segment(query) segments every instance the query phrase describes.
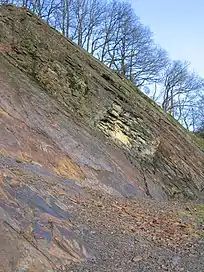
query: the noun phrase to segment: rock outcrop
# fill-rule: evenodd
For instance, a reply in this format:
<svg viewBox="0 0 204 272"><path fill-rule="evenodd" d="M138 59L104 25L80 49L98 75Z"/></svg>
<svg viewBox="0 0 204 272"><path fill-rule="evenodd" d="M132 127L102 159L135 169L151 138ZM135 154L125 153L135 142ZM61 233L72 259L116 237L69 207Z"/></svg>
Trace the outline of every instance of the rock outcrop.
<svg viewBox="0 0 204 272"><path fill-rule="evenodd" d="M85 246L73 229L72 216L77 210L77 203L90 197L88 189L94 189L115 197L126 197L150 198L156 200L183 199L204 200L204 153L192 140L188 133L127 80L110 70L87 53L65 38L27 10L10 6L1 6L0 11L0 160L1 175L0 180L0 211L2 243L4 249L0 259L0 264L4 258L3 271L53 271L69 264L92 258L91 250Z"/></svg>

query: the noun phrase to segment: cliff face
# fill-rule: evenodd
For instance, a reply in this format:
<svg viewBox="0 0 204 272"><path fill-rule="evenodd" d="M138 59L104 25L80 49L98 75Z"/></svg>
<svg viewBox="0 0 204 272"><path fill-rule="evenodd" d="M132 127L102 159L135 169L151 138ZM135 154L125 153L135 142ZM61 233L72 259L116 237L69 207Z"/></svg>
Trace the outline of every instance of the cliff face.
<svg viewBox="0 0 204 272"><path fill-rule="evenodd" d="M10 6L0 7L0 42L1 46L0 61L0 116L1 124L0 135L1 185L0 190L1 200L0 216L6 223L4 232L6 261L3 272L12 269L10 262L14 255L13 267L29 267L30 271L53 271L53 266L60 265L59 259L65 264L69 264L70 260L79 261L90 256L79 237L70 232L70 214L76 210L75 204L90 197L85 188L96 189L115 197L149 197L156 200L166 200L174 198L198 199L202 201L204 194L204 154L192 141L187 132L174 122L157 106L126 80L113 72L48 26L28 11ZM11 244L19 239L19 234L24 240L17 247L13 246L10 252ZM41 262L40 270L34 270ZM46 243L50 243L49 249Z"/></svg>
<svg viewBox="0 0 204 272"><path fill-rule="evenodd" d="M95 136L102 139L104 146L105 136L111 148L116 148L121 155L117 155L116 164L118 164L117 160L124 160L118 169L109 165L107 169L103 169L102 162L105 156L104 151L98 151L99 147L96 140L91 140L92 150L95 146L96 150L90 155L98 158L97 162L93 158L95 170L108 171L111 177L110 182L106 182L106 187L121 187L121 183L129 183L137 189L139 195L148 195L156 199L166 199L179 196L194 198L201 196L204 185L204 155L192 142L187 133L169 119L160 109L139 93L137 89L124 79L113 73L100 63L31 14L25 10L10 7L1 9L1 20L0 24L1 34L1 44L8 48L8 52L1 54L3 69L3 61L8 62L23 72L43 88L44 92L50 95L58 104L57 109L69 116L75 117L85 124L88 133L101 131ZM64 152L73 157L75 154L69 154L69 141L63 140L63 143L54 133L50 131L48 125L38 124L47 136L51 138L55 137L56 142ZM58 127L61 121L58 114L50 113L41 97L42 102L33 105L37 109L42 103L48 112L47 117L50 121L54 119ZM21 95L34 96L32 90L26 88L27 94ZM120 179L116 178L119 172L123 172L123 176ZM122 193L119 189L111 188L112 189ZM30 118L35 119L31 112ZM84 161L88 157L84 154ZM58 134L62 133L60 128ZM81 170L84 176L87 175ZM101 184L101 179L97 183ZM116 185L111 186L111 182ZM13 102L13 106L17 104Z"/></svg>

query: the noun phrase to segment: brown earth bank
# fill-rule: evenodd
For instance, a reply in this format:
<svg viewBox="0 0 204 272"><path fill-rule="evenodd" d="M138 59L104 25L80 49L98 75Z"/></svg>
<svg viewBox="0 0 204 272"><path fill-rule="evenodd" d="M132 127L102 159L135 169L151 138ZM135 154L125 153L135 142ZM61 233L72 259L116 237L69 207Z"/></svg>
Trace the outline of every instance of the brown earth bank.
<svg viewBox="0 0 204 272"><path fill-rule="evenodd" d="M1 6L0 11L0 180L0 271L30 272L35 271L196 271L204 271L204 247L203 243L204 231L204 153L192 140L188 133L134 86L119 75L115 74L91 56L48 26L28 10L11 6Z"/></svg>

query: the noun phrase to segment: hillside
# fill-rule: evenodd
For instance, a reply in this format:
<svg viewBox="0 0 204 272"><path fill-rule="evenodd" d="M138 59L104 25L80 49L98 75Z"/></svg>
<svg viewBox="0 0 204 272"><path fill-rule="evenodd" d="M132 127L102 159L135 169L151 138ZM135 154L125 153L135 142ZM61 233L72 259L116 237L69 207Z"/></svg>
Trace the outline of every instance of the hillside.
<svg viewBox="0 0 204 272"><path fill-rule="evenodd" d="M204 267L203 243L200 243L200 232L203 233L203 206L193 202L204 202L204 153L192 140L187 132L129 82L109 69L47 25L28 10L11 6L1 6L0 11L0 133L0 220L0 239L2 249L0 255L1 271L159 271L185 271L180 269L187 267L189 271L202 271ZM188 257L188 250L191 250L191 258Z"/></svg>

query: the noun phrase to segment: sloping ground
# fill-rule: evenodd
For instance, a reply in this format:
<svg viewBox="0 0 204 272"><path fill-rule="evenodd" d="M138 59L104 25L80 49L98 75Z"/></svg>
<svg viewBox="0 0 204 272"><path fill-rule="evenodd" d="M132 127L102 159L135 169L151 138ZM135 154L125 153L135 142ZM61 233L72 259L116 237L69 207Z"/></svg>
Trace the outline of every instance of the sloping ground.
<svg viewBox="0 0 204 272"><path fill-rule="evenodd" d="M1 44L9 51L2 54L8 61L35 80L49 94L58 102L58 108L63 109L66 114L74 116L83 122L92 135L94 131L100 131L111 139L110 144L114 142L121 150L117 156L117 165L119 157L123 161L124 155L120 155L122 149L128 160L127 164L131 169L125 170L126 163L121 162L119 170L130 174L129 180L137 187L138 194L149 195L156 199L167 199L173 197L186 197L195 198L203 196L204 180L204 155L192 142L186 132L176 125L139 93L127 82L98 62L48 26L28 11L11 7L2 7L0 14ZM47 124L43 124L42 119L40 128L62 145L65 152L69 151L70 145L67 140L61 141L61 130L56 134L48 131ZM60 127L61 117L47 109L47 118ZM94 163L101 165L103 155L96 149L95 154L98 158ZM33 101L35 111L39 111L37 101ZM91 139L93 147L100 146ZM68 135L67 128L64 128L64 133ZM113 169L107 167L110 173Z"/></svg>
<svg viewBox="0 0 204 272"><path fill-rule="evenodd" d="M10 6L5 6L0 9L0 89L0 245L0 271L60 271L185 271L200 271L204 270L203 256L203 243L199 241L203 231L203 208L192 203L183 204L173 203L160 204L149 199L164 200L177 197L203 200L204 176L204 157L202 151L191 141L186 132L177 126L128 83L64 38L25 9L20 9Z"/></svg>

